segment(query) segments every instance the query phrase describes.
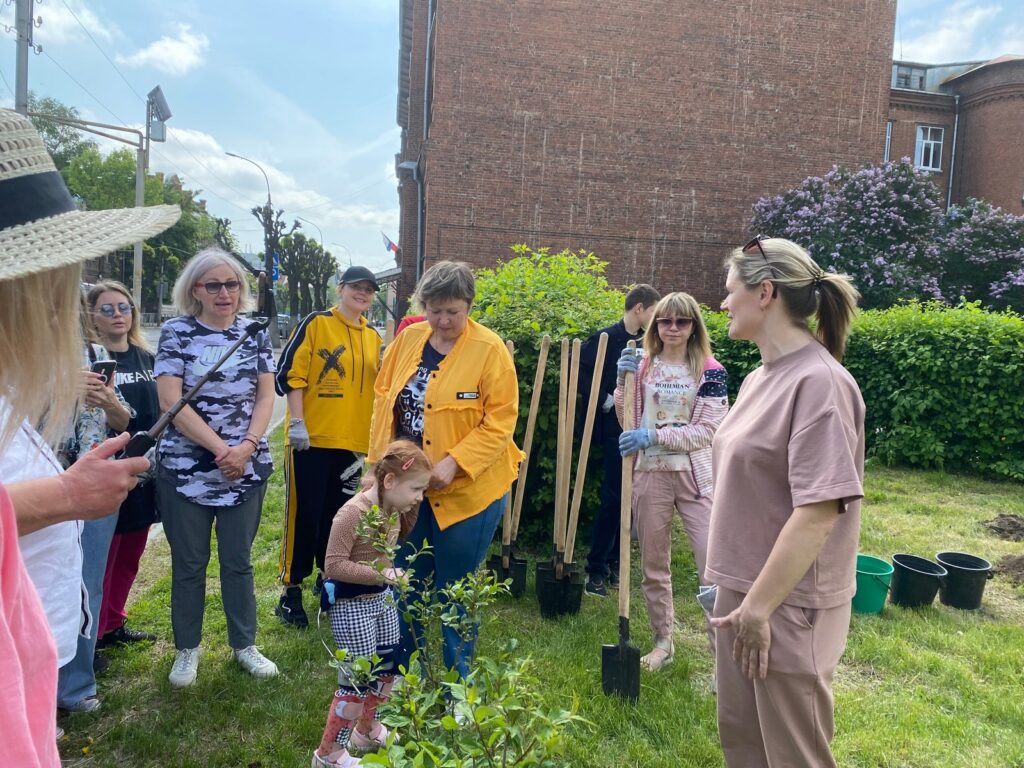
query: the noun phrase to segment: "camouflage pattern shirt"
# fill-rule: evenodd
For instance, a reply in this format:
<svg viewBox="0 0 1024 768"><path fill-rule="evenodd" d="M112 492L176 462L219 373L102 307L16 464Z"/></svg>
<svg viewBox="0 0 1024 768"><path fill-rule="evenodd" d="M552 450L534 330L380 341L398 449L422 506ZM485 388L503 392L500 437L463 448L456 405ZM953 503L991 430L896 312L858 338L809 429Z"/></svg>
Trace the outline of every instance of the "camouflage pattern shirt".
<svg viewBox="0 0 1024 768"><path fill-rule="evenodd" d="M177 492L193 503L218 507L233 506L242 502L269 477L274 468L266 439L262 437L242 477L234 481L227 480L215 463L213 454L178 431L172 423L163 434L158 448L157 475L174 484ZM258 375L276 372L267 331L262 331L254 338L249 338L218 370L200 390L190 404L205 422L229 445L239 444L249 429L255 403ZM251 320L239 318L224 331L207 327L191 316L181 316L168 321L162 329L153 376L174 376L183 379L183 392L188 391L227 351L243 334Z"/></svg>

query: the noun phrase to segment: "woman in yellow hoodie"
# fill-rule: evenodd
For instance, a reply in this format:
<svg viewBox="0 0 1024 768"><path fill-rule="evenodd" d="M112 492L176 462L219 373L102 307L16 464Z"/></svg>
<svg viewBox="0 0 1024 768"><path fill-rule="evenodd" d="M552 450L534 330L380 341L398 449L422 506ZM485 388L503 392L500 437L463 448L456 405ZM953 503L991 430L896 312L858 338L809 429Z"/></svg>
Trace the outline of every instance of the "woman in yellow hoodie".
<svg viewBox="0 0 1024 768"><path fill-rule="evenodd" d="M282 353L275 380L277 393L287 396L289 415L288 443L285 453L287 505L281 546L280 576L284 588L275 612L289 627L307 627L308 619L302 604L302 581L312 574L314 561L318 569L315 593L321 585L325 554L334 515L357 492L368 444L374 385L380 357L381 338L362 315L371 307L378 288L374 274L366 267L354 266L345 271L338 287L338 304L330 310L310 313L299 325Z"/></svg>
<svg viewBox="0 0 1024 768"><path fill-rule="evenodd" d="M512 357L497 334L468 318L475 296L475 279L465 263L442 261L430 268L421 279L414 296L425 311L426 321L410 325L387 347L376 384L368 463L374 464L393 439L409 439L421 446L433 465L431 485L421 505L418 520L396 560L396 566L408 568L414 587L430 576L435 587L442 588L473 572L481 563L503 513L506 494L516 476L522 455L512 440L518 412L518 386ZM444 662L465 677L476 637L465 639L446 628L444 638ZM406 663L422 634L421 628L403 623L400 663ZM425 539L433 549L433 556L408 560L413 549L421 547Z"/></svg>

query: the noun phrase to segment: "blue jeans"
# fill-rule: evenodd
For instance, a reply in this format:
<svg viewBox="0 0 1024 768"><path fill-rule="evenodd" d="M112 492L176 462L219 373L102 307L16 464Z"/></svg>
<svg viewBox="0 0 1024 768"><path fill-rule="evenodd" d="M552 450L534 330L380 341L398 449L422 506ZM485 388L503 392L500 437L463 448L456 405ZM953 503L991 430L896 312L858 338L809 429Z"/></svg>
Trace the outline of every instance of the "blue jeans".
<svg viewBox="0 0 1024 768"><path fill-rule="evenodd" d="M82 529L81 542L83 556L82 577L88 596L88 606L92 619L89 637L79 634L75 658L59 669L57 695L58 706L73 706L82 700L96 695L96 683L93 664L102 605L103 583L108 553L118 520L118 512L104 518L85 522ZM79 600L78 594L68 598Z"/></svg>
<svg viewBox="0 0 1024 768"><path fill-rule="evenodd" d="M409 599L414 602L419 598L422 581L430 576L436 589L444 588L475 571L483 560L505 508L506 499L504 495L480 512L441 531L435 518L428 497L421 504L416 524L396 557L396 566L409 569L413 589ZM457 669L461 678L465 679L469 672L468 663L474 652L476 637L475 627L471 638L462 638L453 628L443 627L443 652L445 667ZM418 645L422 651L424 643L422 626L416 621L410 627L400 610L401 626L401 637L397 663L408 668L409 658ZM408 558L423 545L424 539L433 549L432 554L417 558L410 567Z"/></svg>

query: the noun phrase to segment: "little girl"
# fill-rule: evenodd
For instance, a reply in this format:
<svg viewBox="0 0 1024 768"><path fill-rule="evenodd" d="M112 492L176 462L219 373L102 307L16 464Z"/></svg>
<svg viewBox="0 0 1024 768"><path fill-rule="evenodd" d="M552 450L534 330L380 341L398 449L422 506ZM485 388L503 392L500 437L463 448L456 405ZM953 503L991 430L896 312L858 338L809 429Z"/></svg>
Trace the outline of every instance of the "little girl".
<svg viewBox="0 0 1024 768"><path fill-rule="evenodd" d="M378 706L388 699L395 677L393 656L399 640L399 621L397 611L389 597L387 582L393 582L403 575L385 555L374 549L373 542L356 534L358 523L374 504L379 506L386 520L396 514L399 520L384 532L391 543L406 537L416 522L418 509L430 479L432 467L426 455L412 442L400 440L391 443L373 469L375 482L371 488L357 494L340 509L333 521L325 558L326 588L333 588L335 599L328 612L337 648L346 650L350 658L379 656L381 660L375 681L369 686L360 686L351 679L345 666L339 669L339 688L332 699L321 744L313 754L312 768L353 768L362 762L348 753L349 741L360 750L374 749L385 742L388 732L374 717ZM383 566L383 574L373 565Z"/></svg>

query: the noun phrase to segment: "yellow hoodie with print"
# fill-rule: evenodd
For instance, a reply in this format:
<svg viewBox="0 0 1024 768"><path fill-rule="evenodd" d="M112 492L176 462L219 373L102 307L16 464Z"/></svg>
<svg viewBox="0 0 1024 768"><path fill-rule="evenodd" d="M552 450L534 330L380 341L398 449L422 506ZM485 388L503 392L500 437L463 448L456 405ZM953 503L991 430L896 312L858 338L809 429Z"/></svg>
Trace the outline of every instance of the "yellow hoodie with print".
<svg viewBox="0 0 1024 768"><path fill-rule="evenodd" d="M297 327L282 353L275 378L276 391L283 396L295 389L303 389L303 417L310 436L310 447L343 449L366 454L369 444L369 434L374 398L374 384L379 367L381 338L362 316L357 324L348 320L334 307L330 310L311 313Z"/></svg>

